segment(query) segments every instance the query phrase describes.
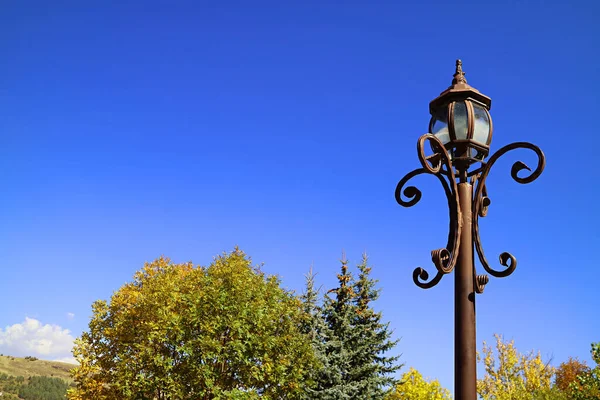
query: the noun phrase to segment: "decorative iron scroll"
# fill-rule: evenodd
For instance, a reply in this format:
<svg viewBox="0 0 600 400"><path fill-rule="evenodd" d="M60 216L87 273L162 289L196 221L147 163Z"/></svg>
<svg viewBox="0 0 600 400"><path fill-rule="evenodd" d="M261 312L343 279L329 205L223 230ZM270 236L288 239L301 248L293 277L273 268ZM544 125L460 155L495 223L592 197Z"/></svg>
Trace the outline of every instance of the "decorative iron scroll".
<svg viewBox="0 0 600 400"><path fill-rule="evenodd" d="M462 221L460 212L456 179L449 154L439 139L431 134L425 134L418 139L417 146L418 157L422 167L411 172L401 179L396 188L395 195L397 202L404 207L411 207L418 203L423 193L415 186L409 186L402 190L408 181L414 177L425 173L435 175L441 183L447 198L449 210L449 232L446 247L431 251L432 261L437 271L436 275L429 281L429 273L422 268L416 268L413 273L413 279L416 285L422 288L430 288L434 286L441 280L442 276L451 272L456 265L458 249L460 245L460 237ZM429 141L433 152L431 156L425 156L425 141ZM403 200L401 196L403 194L410 200Z"/></svg>
<svg viewBox="0 0 600 400"><path fill-rule="evenodd" d="M448 202L449 214L449 228L448 239L446 247L431 251L432 261L436 269L436 275L429 280L429 273L423 268L416 268L413 272L413 280L417 286L426 289L437 285L444 275L452 272L456 264L461 237L462 220L455 169L449 154L439 139L431 134L425 134L418 139L417 146L417 154L422 167L410 172L399 181L395 191L396 202L404 207L411 207L417 204L422 196L422 192L415 186L405 186L409 180L422 174L432 174L441 182ZM514 163L511 170L511 177L517 182L523 184L532 182L542 173L545 166L545 157L542 151L535 145L524 142L516 142L500 149L478 168L467 175L471 177L471 183L475 186L472 210L472 234L476 251L483 268L491 275L497 277L504 277L509 275L515 270L517 263L515 257L506 251L500 255L500 264L504 266L505 270L496 270L490 267L484 254L479 233L478 218L486 216L491 201L487 195L486 180L492 166L503 155L512 150L522 148L533 150L538 157L538 165L527 177L519 177L518 173L524 170L532 171L527 165L520 161ZM474 270L474 291L481 294L489 280L488 275L477 275ZM427 157L425 153L425 142L429 142L433 154ZM402 198L403 194L407 200Z"/></svg>
<svg viewBox="0 0 600 400"><path fill-rule="evenodd" d="M531 183L538 178L545 168L545 157L543 152L535 145L525 142L516 142L503 147L493 154L473 180L476 185L473 207L473 217L472 232L476 251L483 268L491 275L495 277L506 277L513 273L516 268L517 264L516 258L511 254L507 252L501 253L499 257L500 264L506 268L502 270L496 270L491 268L484 254L479 232L478 218L486 216L491 201L487 195L486 182L487 177L494 163L503 155L510 151L521 148L533 150L538 157L538 164L533 172L526 164L520 161L515 162L511 169L511 177L517 182L521 184ZM519 177L518 173L524 170L532 171L527 177Z"/></svg>

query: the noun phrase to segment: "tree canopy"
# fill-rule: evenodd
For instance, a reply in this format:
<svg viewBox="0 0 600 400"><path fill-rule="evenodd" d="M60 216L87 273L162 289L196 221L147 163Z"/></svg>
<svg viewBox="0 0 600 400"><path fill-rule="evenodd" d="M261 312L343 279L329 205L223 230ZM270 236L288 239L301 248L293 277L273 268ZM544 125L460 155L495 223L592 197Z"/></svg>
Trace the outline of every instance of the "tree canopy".
<svg viewBox="0 0 600 400"><path fill-rule="evenodd" d="M600 343L592 343L591 348L591 352L592 358L597 365L592 369L589 369L577 375L576 381L570 383L569 390L570 397L574 400L600 400Z"/></svg>
<svg viewBox="0 0 600 400"><path fill-rule="evenodd" d="M0 391L2 399L43 400L59 400L64 399L69 385L67 382L59 378L46 376L31 376L27 378L20 376L12 376L4 373L0 373Z"/></svg>
<svg viewBox="0 0 600 400"><path fill-rule="evenodd" d="M478 354L478 358L485 365L485 376L478 381L477 390L482 399L487 400L529 400L537 394L550 390L555 369L542 360L540 353L531 352L527 354L522 354L518 352L513 341L505 342L501 335L495 335L496 343L496 355L491 347L484 342L482 354Z"/></svg>
<svg viewBox="0 0 600 400"><path fill-rule="evenodd" d="M133 281L124 285L111 296L110 301L98 300L93 305L93 316L86 331L76 341L74 354L80 365L72 373L77 386L68 393L71 400L136 399L299 399L304 385L310 384L309 373L317 364L309 338L301 329L306 317L301 301L291 293L281 288L277 277L266 275L251 265L251 260L239 249L215 259L208 267L194 267L191 263L175 264L163 257L147 264L135 274Z"/></svg>
<svg viewBox="0 0 600 400"><path fill-rule="evenodd" d="M580 362L578 359L570 357L567 361L560 364L556 371L555 378L555 386L560 390L565 392L570 390L570 385L574 383L574 384L578 386L578 381L577 376L582 374L588 372L590 369L585 362Z"/></svg>
<svg viewBox="0 0 600 400"><path fill-rule="evenodd" d="M399 382L391 393L386 398L386 400L451 400L452 398L449 390L442 387L438 380L427 380L415 369L411 367L408 372L403 374Z"/></svg>

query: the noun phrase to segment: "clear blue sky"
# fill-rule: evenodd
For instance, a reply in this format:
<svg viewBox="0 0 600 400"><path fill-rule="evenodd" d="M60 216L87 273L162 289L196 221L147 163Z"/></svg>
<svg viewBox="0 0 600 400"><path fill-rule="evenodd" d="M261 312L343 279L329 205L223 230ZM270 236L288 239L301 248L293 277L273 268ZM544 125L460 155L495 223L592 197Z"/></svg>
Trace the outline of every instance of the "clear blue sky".
<svg viewBox="0 0 600 400"><path fill-rule="evenodd" d="M456 58L462 58L469 83L493 99L494 149L516 140L537 143L548 156L544 174L531 185L519 185L510 179L510 163L519 159L534 165L535 157L524 150L498 163L487 181L493 204L480 226L486 253L493 262L501 251L512 251L520 265L510 278L493 279L478 299L478 340L492 340L494 331L515 339L519 350L539 349L544 357L553 356L555 365L573 355L589 361L590 341L600 341L598 262L600 214L596 205L599 188L597 163L600 141L594 114L598 114L600 29L595 17L600 13L600 2L586 1L407 2L357 1L342 2L66 1L4 1L0 11L0 178L1 329L24 322L26 317L71 330L74 337L86 328L93 300L107 298L145 263L163 254L178 262L210 263L212 257L238 245L268 272L279 274L289 289L302 290L304 274L312 263L324 288L333 286L343 248L354 265L367 250L383 291L377 306L402 340L398 348L405 363L453 388L453 276L447 276L438 287L425 291L414 286L411 275L416 265L432 270L429 252L446 244L447 212L442 190L434 177L420 177L416 182L424 193L420 205L406 210L395 203L393 193L398 179L418 165L415 142L428 127L428 103L450 84Z"/></svg>

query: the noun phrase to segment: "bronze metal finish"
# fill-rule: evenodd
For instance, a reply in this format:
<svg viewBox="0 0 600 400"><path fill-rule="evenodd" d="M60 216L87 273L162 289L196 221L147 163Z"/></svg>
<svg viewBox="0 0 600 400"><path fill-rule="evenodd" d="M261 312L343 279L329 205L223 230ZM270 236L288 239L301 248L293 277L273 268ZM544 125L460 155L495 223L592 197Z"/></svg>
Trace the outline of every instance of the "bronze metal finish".
<svg viewBox="0 0 600 400"><path fill-rule="evenodd" d="M458 183L460 207L463 223L462 241L458 250L458 263L455 274L455 389L454 398L459 399L476 399L476 335L475 302L475 284L473 261L472 221L473 219L472 206L473 186L469 183Z"/></svg>
<svg viewBox="0 0 600 400"><path fill-rule="evenodd" d="M414 283L421 288L428 289L439 283L443 276L456 269L455 278L455 398L459 400L476 400L476 345L475 294L481 294L489 281L488 275L477 275L474 259L475 250L482 266L487 273L495 277L505 277L513 273L517 265L516 257L507 252L500 253L499 260L504 269L493 269L484 254L479 233L479 217L486 217L491 201L487 194L486 180L492 167L499 158L510 151L517 149L530 149L538 156L537 166L533 171L527 165L520 161L514 163L511 170L511 176L517 183L524 184L532 182L540 176L545 166L545 155L538 147L528 142L516 142L501 148L486 161L452 157L450 152L457 147L455 142L443 144L434 134L426 133L417 140L417 153L421 167L409 173L400 180L395 191L396 202L404 207L412 207L420 201L423 193L414 186L406 186L409 180L418 175L427 174L435 176L441 183L448 201L449 217L449 231L446 246L431 252L432 261L436 271L432 279L424 268L416 268L413 272ZM458 59L452 86L431 103L430 107L433 115L438 107L448 103L448 98L463 98L465 93L490 107L491 99L467 85L461 63ZM433 154L425 155L425 142L428 142ZM529 175L522 177L518 176L519 172L529 170Z"/></svg>
<svg viewBox="0 0 600 400"><path fill-rule="evenodd" d="M470 164L482 161L488 153L493 133L493 127L489 111L491 107L491 98L484 95L467 83L461 60L456 60L456 69L451 86L440 94L437 98L431 101L429 107L432 117L429 128L433 133L434 122L440 118L445 119L448 125L449 142L444 144L446 148L453 156L453 162ZM475 113L475 107L479 107L487 116L489 124L489 134L485 143L478 142L474 137L475 125L474 121ZM455 129L456 104L460 104L466 106L468 128L466 137L458 138Z"/></svg>

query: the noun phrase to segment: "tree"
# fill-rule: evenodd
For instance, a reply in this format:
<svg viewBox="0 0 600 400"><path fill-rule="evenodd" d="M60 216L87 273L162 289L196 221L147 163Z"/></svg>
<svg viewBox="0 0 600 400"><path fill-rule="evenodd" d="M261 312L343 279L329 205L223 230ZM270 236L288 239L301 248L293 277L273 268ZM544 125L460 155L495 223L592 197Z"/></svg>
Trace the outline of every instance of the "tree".
<svg viewBox="0 0 600 400"><path fill-rule="evenodd" d="M600 399L600 343L592 343L591 350L592 358L597 365L592 369L584 372L577 376L577 382L572 382L569 387L570 389L570 395L573 400L596 400Z"/></svg>
<svg viewBox="0 0 600 400"><path fill-rule="evenodd" d="M398 364L399 356L386 356L386 353L392 349L398 344L399 340L391 340L392 333L389 327L389 323L382 323L382 312L375 312L371 304L378 299L380 294L380 289L376 289L377 281L370 277L371 269L368 265L368 256L363 253L362 262L358 265L359 273L359 278L354 285L354 304L356 311L353 323L354 329L358 332L353 337L355 341L353 345L354 351L349 375L351 380L358 382L358 387L354 398L367 400L384 398L389 389L395 385L396 381L391 375L400 369L402 365Z"/></svg>
<svg viewBox="0 0 600 400"><path fill-rule="evenodd" d="M555 378L555 386L560 390L566 392L570 391L570 386L573 382L576 386L578 382L577 376L589 371L590 369L585 362L581 362L576 358L569 357L569 360L560 364L556 371Z"/></svg>
<svg viewBox="0 0 600 400"><path fill-rule="evenodd" d="M21 386L18 392L20 399L29 400L57 400L64 399L67 392L68 383L58 378L43 376L33 376L28 379L28 384Z"/></svg>
<svg viewBox="0 0 600 400"><path fill-rule="evenodd" d="M322 353L326 367L317 376L311 399L315 400L366 399L372 400L383 399L386 393L395 382L391 375L402 366L397 364L398 356L389 357L385 354L399 342L391 340L391 332L388 324L382 322L382 315L372 310L372 304L379 296L379 290L375 289L376 281L370 278L366 254L358 268L360 272L357 282L348 268L348 263L344 255L341 261L341 272L337 276L339 286L331 290L326 295L320 314L313 314L320 320L326 324L319 330L317 344L317 353Z"/></svg>
<svg viewBox="0 0 600 400"><path fill-rule="evenodd" d="M0 395L2 399L44 400L55 400L64 399L69 385L66 381L58 378L45 376L31 376L26 379L22 376L12 376L2 373L0 375Z"/></svg>
<svg viewBox="0 0 600 400"><path fill-rule="evenodd" d="M542 389L532 394L532 400L569 400L571 399L567 393L561 390L555 385L550 388Z"/></svg>
<svg viewBox="0 0 600 400"><path fill-rule="evenodd" d="M442 387L438 380L433 380L429 381L424 379L422 375L415 369L411 367L408 372L403 374L400 381L396 386L394 391L389 394L386 398L386 400L449 400L452 398L449 390Z"/></svg>
<svg viewBox="0 0 600 400"><path fill-rule="evenodd" d="M327 343L332 337L331 332L323 317L323 311L319 299L319 290L315 289L315 275L311 267L309 273L305 276L306 280L306 288L301 297L305 314L305 319L302 328L302 332L308 336L318 363L317 367L308 372L307 378L311 382L304 385L303 399L308 400L313 400L319 398L320 393L324 390L324 382L328 381L327 377L331 372L331 367L328 360L327 353Z"/></svg>
<svg viewBox="0 0 600 400"><path fill-rule="evenodd" d="M477 390L480 396L486 400L529 400L537 394L551 389L551 380L554 374L554 368L543 362L540 353L519 354L514 345L514 341L504 342L502 336L494 335L496 339L497 365L493 349L484 342L483 349L483 357L478 353L478 360L484 363L486 373L483 379L478 380Z"/></svg>
<svg viewBox="0 0 600 400"><path fill-rule="evenodd" d="M93 304L93 315L88 328L76 342L74 354L80 365L73 372L76 387L69 392L69 399L260 399L298 399L308 373L317 364L310 342L300 330L305 317L300 300L291 293L282 289L279 280L252 267L250 259L237 249L216 259L209 267L194 267L191 263L175 264L163 257L149 264L135 274L133 282L125 284L111 296L110 301L98 301Z"/></svg>
<svg viewBox="0 0 600 400"><path fill-rule="evenodd" d="M341 264L341 273L337 275L338 279L338 287L329 291L325 297L323 309L323 316L329 332L329 338L324 338L326 355L328 360L328 368L322 376L318 386L320 390L316 393L315 400L335 400L354 399L358 388L358 383L350 379L349 373L352 363L353 354L355 350L351 345L356 342L354 337L358 334L353 328L355 309L353 302L354 295L353 286L353 277L349 270L345 256L342 257ZM332 292L336 297L328 296Z"/></svg>

